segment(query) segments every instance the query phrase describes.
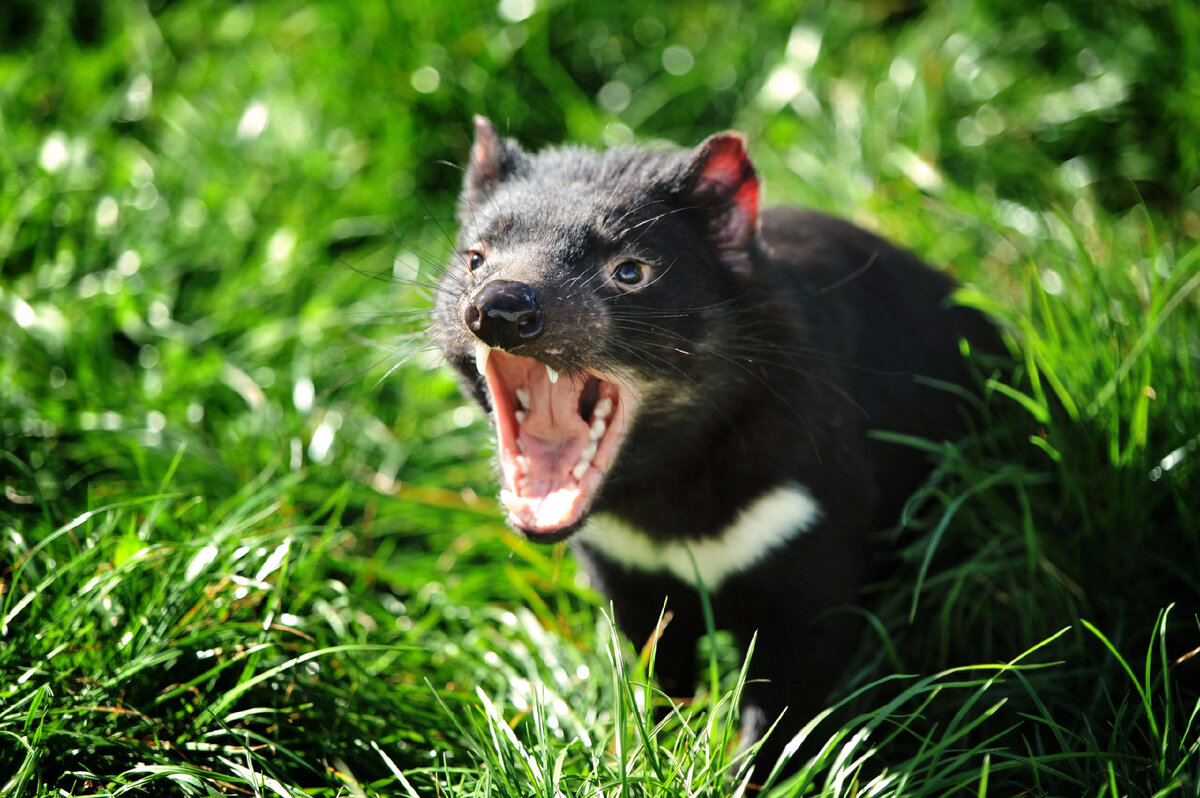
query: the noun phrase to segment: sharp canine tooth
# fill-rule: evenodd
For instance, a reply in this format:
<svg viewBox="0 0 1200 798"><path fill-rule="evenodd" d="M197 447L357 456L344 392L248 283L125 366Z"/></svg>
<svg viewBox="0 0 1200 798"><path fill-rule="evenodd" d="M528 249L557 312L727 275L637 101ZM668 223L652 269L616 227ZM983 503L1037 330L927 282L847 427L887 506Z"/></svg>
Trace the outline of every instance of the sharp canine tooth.
<svg viewBox="0 0 1200 798"><path fill-rule="evenodd" d="M606 430L606 422L601 418L597 418L592 424L589 430L589 439L593 441L599 440L604 434Z"/></svg>
<svg viewBox="0 0 1200 798"><path fill-rule="evenodd" d="M517 410L514 414L516 420L518 424L523 424L527 417L527 413L522 410Z"/></svg>
<svg viewBox="0 0 1200 798"><path fill-rule="evenodd" d="M573 477L577 480L581 479L590 466L590 463L581 460L575 467L572 472Z"/></svg>
<svg viewBox="0 0 1200 798"><path fill-rule="evenodd" d="M603 397L598 402L594 410L594 417L600 419L607 418L610 414L613 408L612 402L609 397Z"/></svg>
<svg viewBox="0 0 1200 798"><path fill-rule="evenodd" d="M523 455L518 455L515 459L516 464L519 469L523 472L527 472L529 465L529 461L527 457Z"/></svg>
<svg viewBox="0 0 1200 798"><path fill-rule="evenodd" d="M481 375L485 375L487 362L490 355L491 347L481 341L476 340L474 345L475 349L475 355L477 370Z"/></svg>
<svg viewBox="0 0 1200 798"><path fill-rule="evenodd" d="M528 390L523 388L516 389L516 398L522 409L528 409L530 406L530 394Z"/></svg>
<svg viewBox="0 0 1200 798"><path fill-rule="evenodd" d="M559 373L548 365L545 366L545 367L549 381L553 384L556 384L559 378Z"/></svg>

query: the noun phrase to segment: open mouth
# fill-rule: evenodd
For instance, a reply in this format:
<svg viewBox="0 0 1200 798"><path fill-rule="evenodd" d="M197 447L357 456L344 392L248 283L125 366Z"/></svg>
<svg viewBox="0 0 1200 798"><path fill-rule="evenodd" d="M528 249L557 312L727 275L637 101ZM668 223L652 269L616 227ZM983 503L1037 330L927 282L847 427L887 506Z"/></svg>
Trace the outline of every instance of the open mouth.
<svg viewBox="0 0 1200 798"><path fill-rule="evenodd" d="M637 400L630 391L614 378L593 372L561 375L538 360L511 354L480 343L476 345L476 364L486 381L493 408L503 485L500 495L511 524L531 537L553 536L568 531L586 515L626 433Z"/></svg>

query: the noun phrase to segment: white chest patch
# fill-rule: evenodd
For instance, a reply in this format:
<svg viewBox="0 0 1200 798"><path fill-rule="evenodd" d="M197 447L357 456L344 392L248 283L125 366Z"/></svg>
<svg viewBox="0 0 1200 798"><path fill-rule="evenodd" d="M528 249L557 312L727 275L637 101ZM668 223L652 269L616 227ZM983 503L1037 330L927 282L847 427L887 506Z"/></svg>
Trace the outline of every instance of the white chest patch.
<svg viewBox="0 0 1200 798"><path fill-rule="evenodd" d="M788 483L771 490L744 508L718 536L701 540L660 542L614 517L604 514L593 515L579 534L589 547L615 561L640 570L668 572L689 584L696 585L696 572L707 589L714 590L729 576L751 567L775 549L811 528L820 517L820 507L805 487L796 483Z"/></svg>

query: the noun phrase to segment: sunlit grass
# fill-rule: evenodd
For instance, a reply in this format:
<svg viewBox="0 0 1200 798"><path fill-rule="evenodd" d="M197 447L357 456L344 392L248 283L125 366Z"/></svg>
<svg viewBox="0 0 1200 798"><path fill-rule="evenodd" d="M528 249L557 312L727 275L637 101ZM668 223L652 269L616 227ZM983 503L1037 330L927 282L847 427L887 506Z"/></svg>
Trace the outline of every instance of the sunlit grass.
<svg viewBox="0 0 1200 798"><path fill-rule="evenodd" d="M840 4L798 15L788 3L736 10L724 4L429 6L425 4L169 4L9 3L0 34L0 794L546 795L731 795L772 778L745 770L734 733L743 666L719 636L695 700L675 706L653 687L651 653L616 634L564 548L538 548L504 531L494 504L487 429L460 397L422 329L453 229L452 210L475 111L533 147L569 139L602 146L658 137L691 144L726 126L746 131L770 201L809 204L852 218L951 270L1006 330L1018 366L1009 374L979 364L988 388L982 426L963 444L938 448L942 464L909 507L905 529L889 534L895 573L867 593L871 630L835 698L846 721L775 795L1193 795L1200 780L1196 718L1200 531L1195 498L1200 446L1200 110L1195 11L1186 3L1030 6L975 1L898 14L891 3Z"/></svg>

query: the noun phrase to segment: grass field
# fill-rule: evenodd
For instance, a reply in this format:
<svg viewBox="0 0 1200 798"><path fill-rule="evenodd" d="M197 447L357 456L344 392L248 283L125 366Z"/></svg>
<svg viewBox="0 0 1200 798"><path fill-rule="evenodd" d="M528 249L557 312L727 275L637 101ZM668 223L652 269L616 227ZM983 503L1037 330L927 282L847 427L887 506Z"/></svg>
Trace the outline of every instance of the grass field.
<svg viewBox="0 0 1200 798"><path fill-rule="evenodd" d="M1200 12L1190 0L1084 3L959 2L761 3L333 2L5 2L0 19L0 795L722 796L748 782L734 743L741 664L718 634L695 700L655 724L648 657L611 630L602 600L578 579L566 549L534 547L505 531L493 499L489 432L423 338L433 281L453 237L452 211L475 112L532 147L568 140L603 146L657 138L690 144L723 127L745 131L771 203L806 204L853 219L952 271L1003 327L1020 367L990 385L979 435L936 451L941 463L889 543L895 576L868 591L871 630L837 695L853 718L791 782L770 784L771 795L1195 796L1200 788L1200 283Z"/></svg>

